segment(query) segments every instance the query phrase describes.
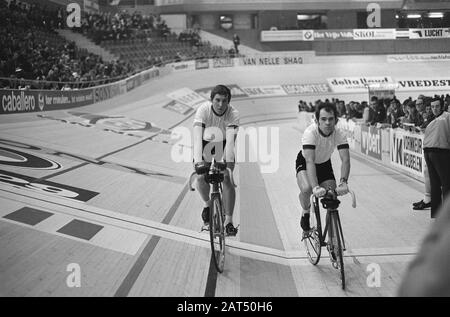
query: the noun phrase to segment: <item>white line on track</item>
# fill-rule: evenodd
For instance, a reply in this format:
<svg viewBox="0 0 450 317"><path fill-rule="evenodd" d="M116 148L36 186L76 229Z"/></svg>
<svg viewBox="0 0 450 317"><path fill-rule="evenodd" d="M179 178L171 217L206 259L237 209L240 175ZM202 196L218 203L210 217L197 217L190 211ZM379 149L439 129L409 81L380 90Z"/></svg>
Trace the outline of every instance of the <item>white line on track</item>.
<svg viewBox="0 0 450 317"><path fill-rule="evenodd" d="M93 221L99 224L104 224L134 231L150 235L154 235L181 242L206 248L210 248L209 234L197 232L187 229L165 224L150 220L132 216L92 206L85 203L73 201L69 199L61 198L35 192L31 190L14 188L14 192L8 185L0 184L0 198L15 201L28 206L38 207L53 212L64 214L83 219ZM228 238L226 242L227 246L227 252L230 254L283 265L303 265L308 262L306 252L302 250L280 250L246 243L235 240L237 238ZM417 248L413 247L405 247L401 248L384 248L380 249L370 248L347 250L344 257L403 256L409 256L413 255L417 252ZM324 258L328 258L324 248L322 253Z"/></svg>

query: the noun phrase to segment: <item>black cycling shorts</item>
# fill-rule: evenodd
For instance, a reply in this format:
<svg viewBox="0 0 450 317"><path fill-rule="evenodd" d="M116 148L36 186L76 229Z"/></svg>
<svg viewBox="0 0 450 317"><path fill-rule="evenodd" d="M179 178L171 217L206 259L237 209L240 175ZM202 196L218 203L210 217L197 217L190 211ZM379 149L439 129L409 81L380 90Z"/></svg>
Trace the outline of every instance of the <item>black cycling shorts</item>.
<svg viewBox="0 0 450 317"><path fill-rule="evenodd" d="M225 150L226 140L219 142L210 142L203 140L202 141L202 158L204 162L211 163L214 156L215 160L220 162L222 161L226 162L225 157ZM194 163L194 158L193 161Z"/></svg>
<svg viewBox="0 0 450 317"><path fill-rule="evenodd" d="M331 162L331 158L329 160L323 163L319 164L315 164L316 166L316 172L319 184L327 180L336 180L334 174ZM306 170L306 161L303 155L302 156L302 151L300 151L297 156L296 163L296 175L299 171L303 170Z"/></svg>

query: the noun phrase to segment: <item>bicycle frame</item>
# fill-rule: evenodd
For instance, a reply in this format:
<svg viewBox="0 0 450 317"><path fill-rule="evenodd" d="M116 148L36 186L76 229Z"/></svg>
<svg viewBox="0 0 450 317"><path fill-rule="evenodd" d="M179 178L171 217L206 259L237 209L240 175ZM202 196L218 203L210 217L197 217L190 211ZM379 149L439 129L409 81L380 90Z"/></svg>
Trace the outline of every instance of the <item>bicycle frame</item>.
<svg viewBox="0 0 450 317"><path fill-rule="evenodd" d="M196 171L192 173L189 179L189 186L191 191L193 191L192 184L192 178L198 172L205 177L205 181L211 185L210 194L210 200L212 203L210 210L210 222L209 226L211 249L212 253L211 254L212 259L218 272L222 273L224 268L225 256L225 230L224 226L225 216L225 212L223 208L222 189L222 183L224 180L224 169L228 170L228 172L232 186L236 187L234 182L232 170L223 163L217 163L214 158L211 165L210 164L209 170L202 169L201 171ZM217 245L219 245L220 250L216 250Z"/></svg>
<svg viewBox="0 0 450 317"><path fill-rule="evenodd" d="M330 222L332 218L331 214L336 214L337 220L338 220L339 230L341 234L341 239L343 246L343 251L345 251L346 250L342 227L339 215L339 212L337 208L338 206L334 207L336 208L326 208L326 214L325 227L323 231L319 235L320 240L320 244L322 247L327 245L325 241L329 232L330 228ZM315 204L318 206L319 201L317 197L315 197ZM320 213L319 215L319 219L321 222ZM319 228L321 228L321 223L320 225L318 224ZM337 200L337 201L339 205L339 200Z"/></svg>
<svg viewBox="0 0 450 317"><path fill-rule="evenodd" d="M333 190L328 190L325 197L330 196L333 198L331 199L322 198L322 202L323 208L327 210L326 216L325 227L323 231L319 230L319 235L321 247L326 246L325 240L329 231L329 225L332 213L336 213L337 218L340 232L343 232L338 210L340 202L337 198L337 193ZM310 212L315 212L314 207L315 206L319 208L319 198L311 194L310 199L311 204L310 207L311 208ZM356 206L356 197L353 191L348 190L352 197L352 207L355 208ZM346 250L344 238L342 233L343 250ZM321 230L321 223L318 222L318 226ZM318 218L321 222L320 212Z"/></svg>
<svg viewBox="0 0 450 317"><path fill-rule="evenodd" d="M329 253L331 262L333 267L340 270L342 284L342 288L345 289L345 275L344 268L343 253L346 249L341 222L340 219L338 209L340 202L337 198L338 195L335 190L328 190L324 196L320 201L322 204L323 208L327 210L324 229L322 232L322 226L320 212L319 198L312 195L310 196L311 208L310 213L312 213L315 220L315 226L310 231L304 232L302 240L305 244L308 256L311 263L315 265L319 262L321 254L321 248L326 246ZM352 206L356 208L356 200L353 191L348 191L352 196Z"/></svg>

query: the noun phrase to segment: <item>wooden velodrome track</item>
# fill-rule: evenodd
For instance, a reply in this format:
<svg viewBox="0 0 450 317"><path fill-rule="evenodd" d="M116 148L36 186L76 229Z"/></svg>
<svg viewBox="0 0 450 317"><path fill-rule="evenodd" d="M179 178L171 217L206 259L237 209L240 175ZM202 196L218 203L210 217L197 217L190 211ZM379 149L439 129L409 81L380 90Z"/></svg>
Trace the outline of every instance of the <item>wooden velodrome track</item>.
<svg viewBox="0 0 450 317"><path fill-rule="evenodd" d="M236 100L231 103L240 110L242 126L279 127L279 168L276 172L262 174L257 162L240 163L236 168L235 177L238 184L235 223L240 224L238 237L228 239L226 266L224 274L216 274L210 259L209 234L200 232L202 203L197 193L187 191L187 178L193 169L191 163L174 163L170 156L172 145L160 130L147 129L118 134L122 126L107 119L97 120L99 116L119 116L152 123L167 130L177 126L191 127L193 120L161 107L170 100L165 95L179 88L197 89L218 83L246 85L321 82L325 76L434 75L443 68L440 64L418 64L414 67L376 63L374 64L325 64L284 67L208 70L170 75L151 82L129 93L95 105L64 111L0 116L0 168L2 181L0 185L0 296L249 296L395 296L404 271L416 252L430 224L429 212L412 212L411 203L421 198L423 183L352 155L350 185L357 192L357 209L350 208L350 197L342 197L341 217L348 250L345 259L348 290L341 290L337 271L332 268L325 250L319 265L311 266L300 241L298 191L295 179L294 164L301 137L296 118L298 97ZM372 262L380 266L380 287L368 287L367 280ZM68 287L73 264L80 265L80 287ZM19 167L7 163L23 161L23 153L30 164ZM339 175L339 159L334 155L335 172ZM353 95L353 100L365 100L365 95ZM318 99L313 96L304 99Z"/></svg>

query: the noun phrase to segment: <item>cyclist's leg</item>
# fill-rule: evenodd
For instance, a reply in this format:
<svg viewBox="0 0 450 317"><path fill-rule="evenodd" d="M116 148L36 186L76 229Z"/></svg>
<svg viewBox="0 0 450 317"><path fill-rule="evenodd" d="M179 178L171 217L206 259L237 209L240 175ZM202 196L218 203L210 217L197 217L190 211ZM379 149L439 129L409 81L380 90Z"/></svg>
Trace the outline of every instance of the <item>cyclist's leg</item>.
<svg viewBox="0 0 450 317"><path fill-rule="evenodd" d="M299 187L300 191L299 197L301 208L302 206L302 212L300 222L300 226L304 233L311 231L310 220L310 197L312 193L312 190L310 185L306 174L306 170L300 170L297 174L297 183Z"/></svg>
<svg viewBox="0 0 450 317"><path fill-rule="evenodd" d="M196 188L200 195L204 203L202 214L202 218L205 223L209 222L209 209L207 208L211 208L210 191L210 184L208 184L205 180L203 175L197 178L196 187Z"/></svg>
<svg viewBox="0 0 450 317"><path fill-rule="evenodd" d="M306 172L306 170L300 170L297 174L297 184L300 190L299 197L300 204L302 208L302 215L303 215L310 212L310 197L312 193L312 189L309 183L308 178Z"/></svg>
<svg viewBox="0 0 450 317"><path fill-rule="evenodd" d="M233 223L232 217L234 212L236 194L235 189L231 182L228 170L224 171L223 192L223 201L225 213L225 220L224 224L225 226L229 223ZM232 170L234 170L234 167L232 167Z"/></svg>
<svg viewBox="0 0 450 317"><path fill-rule="evenodd" d="M296 177L298 186L300 191L299 195L299 199L301 206L303 210L302 215L309 213L310 207L310 197L312 193L312 189L307 176L306 171L306 162L300 150L297 156L296 163Z"/></svg>
<svg viewBox="0 0 450 317"><path fill-rule="evenodd" d="M197 178L196 187L202 199L205 203L205 207L207 202L208 204L210 200L210 184L207 183L204 178L203 175L202 175Z"/></svg>

